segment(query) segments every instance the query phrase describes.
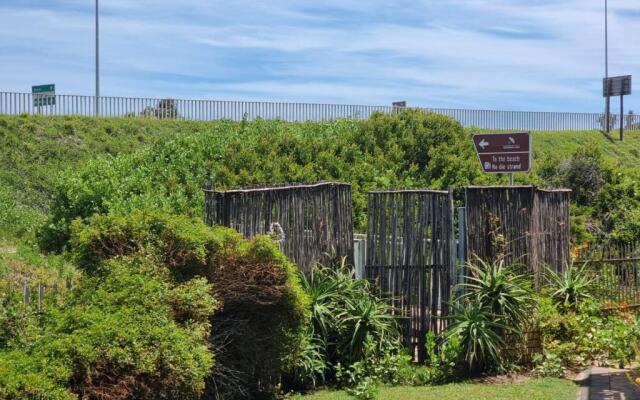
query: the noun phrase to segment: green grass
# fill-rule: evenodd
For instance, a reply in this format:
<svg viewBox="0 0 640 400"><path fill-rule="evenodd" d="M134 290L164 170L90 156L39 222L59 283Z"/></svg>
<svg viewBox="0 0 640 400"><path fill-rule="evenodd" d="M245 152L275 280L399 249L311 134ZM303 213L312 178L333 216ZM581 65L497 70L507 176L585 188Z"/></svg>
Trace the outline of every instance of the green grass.
<svg viewBox="0 0 640 400"><path fill-rule="evenodd" d="M26 116L0 116L0 182L15 195L17 203L45 211L52 185L57 175L92 158L133 152L146 145L182 134L202 133L215 130L220 121L205 122L173 120L159 120L135 118L101 118L68 116L62 117ZM640 159L640 131L626 132L624 143L618 140L617 132L613 132L611 139L596 131L575 132L535 132L533 136L533 151L540 156L547 154L570 154L581 145L590 141L597 143L606 157L628 167L635 167Z"/></svg>
<svg viewBox="0 0 640 400"><path fill-rule="evenodd" d="M572 400L576 398L578 387L572 382L567 380L552 378L542 378L516 384L496 384L460 383L437 386L422 387L406 386L380 388L376 398L387 400L521 400ZM353 398L343 391L332 391L326 390L309 395L292 397L296 400L352 400Z"/></svg>
<svg viewBox="0 0 640 400"><path fill-rule="evenodd" d="M18 203L29 205L41 210L46 209L48 197L54 178L60 173L79 165L92 158L133 152L146 145L182 134L202 133L215 130L221 121L201 122L197 121L161 120L134 118L99 118L70 116L60 117L26 116L0 116L0 182L15 193ZM560 154L570 154L581 145L589 141L597 143L605 156L626 166L635 167L640 157L640 131L626 132L624 142L619 142L617 131L611 134L612 138L607 138L602 133L594 131L575 132L535 132L533 136L533 149L539 155L551 153Z"/></svg>
<svg viewBox="0 0 640 400"><path fill-rule="evenodd" d="M57 178L78 167L88 160L100 157L107 157L134 152L148 145L187 133L206 132L219 123L170 120L158 120L135 118L102 118L67 116L62 117L40 116L0 116L0 238L14 241L32 235L35 228L41 224L47 211L51 192Z"/></svg>
<svg viewBox="0 0 640 400"><path fill-rule="evenodd" d="M185 134L216 132L226 129L221 125L230 122L216 121L205 122L173 120L159 120L135 118L100 118L71 116L59 117L22 115L24 116L0 116L0 238L16 240L32 236L35 229L41 225L48 210L50 196L57 178L80 166L88 160L101 157L110 157L125 153L131 153L151 144ZM584 143L593 142L599 146L606 158L629 169L635 168L640 158L640 131L626 132L624 143L617 140L617 132L612 132L612 138L607 138L601 132L586 131L582 132L536 132L533 136L534 154L538 159L553 154L560 156L569 155ZM289 123L299 126L291 131L303 131L313 129L313 124ZM520 183L530 182L534 175L516 177ZM319 128L318 132L331 131ZM474 159L469 162L478 162Z"/></svg>
<svg viewBox="0 0 640 400"><path fill-rule="evenodd" d="M69 116L61 117L39 116L0 116L0 180L5 188L11 188L15 195L19 204L27 204L39 209L45 209L52 184L57 175L77 166L89 159L105 156L113 156L124 153L131 153L146 145L174 137L183 133L194 133L206 131L209 127L218 122L201 122L170 120L160 120L133 118L100 118Z"/></svg>
<svg viewBox="0 0 640 400"><path fill-rule="evenodd" d="M535 153L539 156L546 154L568 155L572 153L581 146L590 142L596 144L602 151L603 156L610 161L614 163L619 163L622 167L629 168L636 168L640 158L640 131L633 131L625 132L624 141L619 141L619 132L612 132L609 137L600 132L595 131L563 132L535 132L532 139L533 141L532 145Z"/></svg>

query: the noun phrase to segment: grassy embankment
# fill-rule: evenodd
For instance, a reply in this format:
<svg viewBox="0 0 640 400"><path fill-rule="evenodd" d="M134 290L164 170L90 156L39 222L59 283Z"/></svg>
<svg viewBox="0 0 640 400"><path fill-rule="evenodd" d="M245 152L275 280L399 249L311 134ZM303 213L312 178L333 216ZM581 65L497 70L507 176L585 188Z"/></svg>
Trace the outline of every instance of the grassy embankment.
<svg viewBox="0 0 640 400"><path fill-rule="evenodd" d="M0 116L0 270L12 269L18 264L53 264L58 269L65 269L59 261L38 258L37 254L21 245L32 237L35 230L45 219L50 195L57 179L82 165L88 160L100 157L109 157L134 152L148 145L184 134L220 132L225 129L220 121L205 122L141 119L113 119L84 117ZM624 142L619 142L615 132L610 139L599 132L535 132L533 138L534 156L539 159L551 155L561 157L569 155L582 145L589 142L595 143L608 159L630 169L635 168L640 158L640 132L627 132ZM298 125L293 131L319 130L328 135L339 134L312 124ZM468 162L478 163L475 157Z"/></svg>

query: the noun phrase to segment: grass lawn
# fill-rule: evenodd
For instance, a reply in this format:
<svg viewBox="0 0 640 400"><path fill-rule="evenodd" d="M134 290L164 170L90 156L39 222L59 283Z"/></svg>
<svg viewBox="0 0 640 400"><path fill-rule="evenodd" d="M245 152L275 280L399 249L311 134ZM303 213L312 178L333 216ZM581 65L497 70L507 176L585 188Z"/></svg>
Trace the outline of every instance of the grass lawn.
<svg viewBox="0 0 640 400"><path fill-rule="evenodd" d="M561 155L565 155L573 153L577 148L586 143L590 142L595 144L602 150L603 156L615 162L619 162L624 167L635 168L640 157L640 131L637 130L625 132L624 141L619 142L619 132L615 131L610 133L610 138L601 133L596 131L560 132L533 132L532 143L534 152L545 153L555 153Z"/></svg>
<svg viewBox="0 0 640 400"><path fill-rule="evenodd" d="M387 400L486 400L502 399L507 400L575 400L578 388L574 383L568 380L552 378L544 378L530 380L522 383L512 384L457 383L439 386L417 387L410 386L392 387L383 387L379 389L377 398ZM353 400L345 391L330 391L320 391L310 395L293 397L294 400Z"/></svg>

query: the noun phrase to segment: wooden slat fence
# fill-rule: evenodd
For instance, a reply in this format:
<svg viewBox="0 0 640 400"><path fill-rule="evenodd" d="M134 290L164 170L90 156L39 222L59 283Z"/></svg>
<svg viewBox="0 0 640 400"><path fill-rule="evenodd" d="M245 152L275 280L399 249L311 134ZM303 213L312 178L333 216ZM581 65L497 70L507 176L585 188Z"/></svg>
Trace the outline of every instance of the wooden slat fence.
<svg viewBox="0 0 640 400"><path fill-rule="evenodd" d="M451 270L454 264L453 211L452 192L423 190L401 190L369 192L368 209L367 252L365 268L365 274L382 294L391 300L396 311L402 318L400 319L405 343L418 362L425 358L425 338L428 331L439 333L445 328L448 303L450 298Z"/></svg>
<svg viewBox="0 0 640 400"><path fill-rule="evenodd" d="M516 262L523 265L528 273L533 275L537 284L541 284L546 268L551 268L557 271L563 271L569 261L570 228L569 223L569 201L570 191L565 189L553 190L542 190L532 186L506 186L478 187L472 186L465 189L466 200L467 248L470 259L479 258L490 261L502 258L508 263Z"/></svg>
<svg viewBox="0 0 640 400"><path fill-rule="evenodd" d="M352 264L353 250L353 231L351 185L343 183L321 182L314 184L286 184L274 186L255 187L224 191L205 189L205 221L210 225L216 224L234 228L248 238L261 234L273 233L277 235L282 251L299 266L304 273L309 273L317 262L328 263L345 256Z"/></svg>

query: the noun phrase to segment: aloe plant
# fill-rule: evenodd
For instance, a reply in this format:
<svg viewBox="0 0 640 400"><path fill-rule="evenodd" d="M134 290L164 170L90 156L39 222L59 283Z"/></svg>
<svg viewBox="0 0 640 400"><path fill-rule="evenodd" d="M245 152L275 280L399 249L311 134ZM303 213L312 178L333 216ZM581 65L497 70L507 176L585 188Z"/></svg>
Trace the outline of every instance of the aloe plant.
<svg viewBox="0 0 640 400"><path fill-rule="evenodd" d="M451 322L445 334L446 340L458 340L463 357L470 370L481 370L491 365L496 365L500 363L500 349L504 345L504 341L499 332L505 332L510 329L507 325L500 321L489 309L475 301L457 307L450 318Z"/></svg>
<svg viewBox="0 0 640 400"><path fill-rule="evenodd" d="M515 273L518 268L517 264L508 265L502 260L491 262L479 260L477 266L470 263L468 267L471 272L467 278L467 283L461 285L467 290L463 297L466 301L477 301L482 307L487 309L498 319L511 326L518 326L526 321L535 302L531 285L531 281L528 277Z"/></svg>
<svg viewBox="0 0 640 400"><path fill-rule="evenodd" d="M586 263L579 267L571 262L564 271L559 273L550 269L548 271L548 275L550 279L550 285L553 291L552 297L556 303L567 309L576 309L586 300L592 297L590 291L592 290L594 279L591 275Z"/></svg>

